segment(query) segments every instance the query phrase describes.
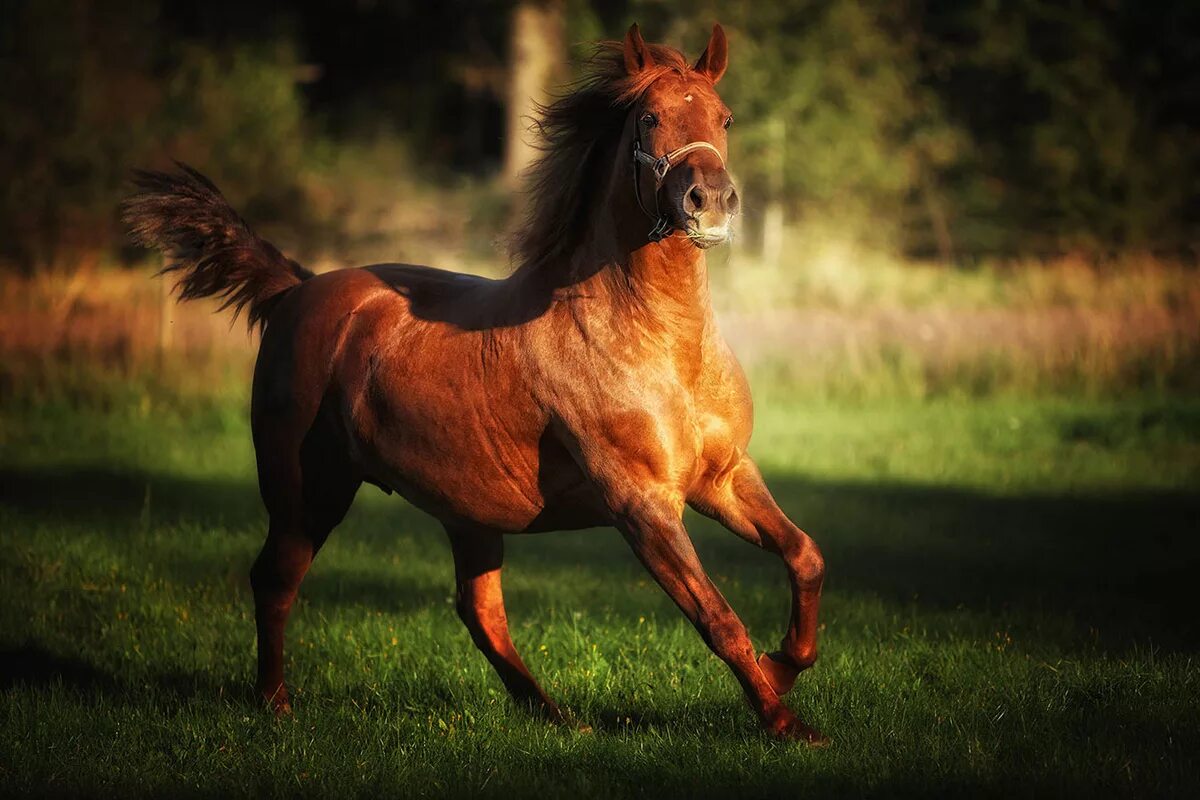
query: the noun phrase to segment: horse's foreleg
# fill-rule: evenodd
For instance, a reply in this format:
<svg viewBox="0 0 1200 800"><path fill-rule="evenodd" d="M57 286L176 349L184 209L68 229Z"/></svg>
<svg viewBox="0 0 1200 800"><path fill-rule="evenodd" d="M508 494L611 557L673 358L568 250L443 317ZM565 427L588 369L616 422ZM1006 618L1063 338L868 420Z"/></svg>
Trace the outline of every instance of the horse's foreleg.
<svg viewBox="0 0 1200 800"><path fill-rule="evenodd" d="M542 690L515 649L509 632L501 585L501 571L503 560L503 535L495 531L447 527L454 557L456 573L456 607L475 644L493 666L510 694L518 703L538 710L554 721L563 721L563 715L555 704Z"/></svg>
<svg viewBox="0 0 1200 800"><path fill-rule="evenodd" d="M704 571L682 522L672 514L649 511L625 516L620 528L642 563L698 630L708 645L732 670L742 685L748 700L768 730L777 735L819 743L825 741L821 734L799 720L780 700L772 684L756 662L753 646L743 624Z"/></svg>
<svg viewBox="0 0 1200 800"><path fill-rule="evenodd" d="M807 534L792 523L776 503L753 462L744 457L727 481L723 481L720 486L710 485L691 503L697 510L719 521L742 538L779 556L787 566L793 601L788 628L779 651L763 654L758 661L777 694L783 695L791 689L799 673L813 664L817 657L818 610L825 571L823 558L817 545Z"/></svg>

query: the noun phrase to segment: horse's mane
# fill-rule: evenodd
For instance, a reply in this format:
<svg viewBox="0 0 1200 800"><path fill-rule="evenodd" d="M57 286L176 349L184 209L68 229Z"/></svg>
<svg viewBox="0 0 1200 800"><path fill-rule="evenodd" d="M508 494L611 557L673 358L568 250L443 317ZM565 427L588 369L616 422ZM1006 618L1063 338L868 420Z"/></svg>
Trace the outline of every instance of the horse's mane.
<svg viewBox="0 0 1200 800"><path fill-rule="evenodd" d="M540 140L536 146L544 153L530 168L527 179L528 209L522 225L513 235L512 254L519 267L534 270L552 269L563 262L578 244L586 229L586 220L591 206L601 195L593 189L606 183L611 163L598 163L606 145L620 136L626 113L652 83L670 71L683 75L693 69L681 52L668 46L648 44L655 65L630 76L626 70L621 42L601 42L588 62L584 76L564 95L548 105L539 106L533 128Z"/></svg>

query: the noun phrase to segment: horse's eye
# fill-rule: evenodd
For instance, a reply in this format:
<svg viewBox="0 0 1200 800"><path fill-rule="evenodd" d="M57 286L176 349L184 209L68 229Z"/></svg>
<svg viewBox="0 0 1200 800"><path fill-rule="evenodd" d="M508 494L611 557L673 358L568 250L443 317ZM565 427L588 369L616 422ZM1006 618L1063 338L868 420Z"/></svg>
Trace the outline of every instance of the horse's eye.
<svg viewBox="0 0 1200 800"><path fill-rule="evenodd" d="M733 121L733 115L730 115L725 118L723 125L724 129L729 129Z"/></svg>
<svg viewBox="0 0 1200 800"><path fill-rule="evenodd" d="M640 120L644 127L648 129L658 126L658 119L656 115L648 112L643 115Z"/></svg>

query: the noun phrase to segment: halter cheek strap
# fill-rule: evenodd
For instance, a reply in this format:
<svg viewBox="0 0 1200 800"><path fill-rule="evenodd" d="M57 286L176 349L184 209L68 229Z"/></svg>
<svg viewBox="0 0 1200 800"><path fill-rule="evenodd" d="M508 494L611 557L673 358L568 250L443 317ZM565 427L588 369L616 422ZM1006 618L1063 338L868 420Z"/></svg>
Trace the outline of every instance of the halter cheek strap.
<svg viewBox="0 0 1200 800"><path fill-rule="evenodd" d="M633 145L634 174L633 178L635 195L639 206L655 223L648 236L650 242L658 242L670 235L672 228L667 216L660 211L658 197L659 192L669 170L675 166L687 155L698 150L708 150L715 154L724 167L724 160L719 150L713 145L704 141L696 141L688 143L657 158L642 150L640 144L640 137L635 137ZM650 167L655 179L655 208L653 213L645 207L640 189L640 174L642 165Z"/></svg>

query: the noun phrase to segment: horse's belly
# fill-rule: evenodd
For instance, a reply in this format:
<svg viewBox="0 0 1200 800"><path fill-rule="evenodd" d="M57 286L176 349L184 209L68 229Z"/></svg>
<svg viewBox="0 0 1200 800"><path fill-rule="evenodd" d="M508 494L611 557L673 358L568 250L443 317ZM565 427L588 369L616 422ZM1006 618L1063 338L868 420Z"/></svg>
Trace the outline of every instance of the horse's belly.
<svg viewBox="0 0 1200 800"><path fill-rule="evenodd" d="M432 479L420 470L402 469L389 469L385 467L375 471L383 476L373 481L396 491L409 502L447 524L470 524L508 532L524 531L537 514L531 505L492 485L481 482L473 486L450 485L439 477Z"/></svg>
<svg viewBox="0 0 1200 800"><path fill-rule="evenodd" d="M439 387L380 388L372 402L362 404L349 415L355 459L372 481L397 491L413 504L447 523L466 522L510 532L587 527L602 523L597 498L572 456L548 433L548 422L531 401L526 403L515 393L492 406L493 396L466 390L451 396Z"/></svg>
<svg viewBox="0 0 1200 800"><path fill-rule="evenodd" d="M541 481L514 477L510 470L484 467L468 451L461 459L462 466L448 465L431 453L423 453L415 447L408 455L379 460L375 466L368 468L374 482L396 491L414 505L446 523L469 523L512 533L576 529L606 524L607 520L594 489L582 482L576 486L550 489Z"/></svg>
<svg viewBox="0 0 1200 800"><path fill-rule="evenodd" d="M365 472L377 482L395 490L415 505L444 521L463 520L503 530L523 530L542 508L536 482L524 462L523 454L513 452L508 459L497 455L488 444L476 437L444 430L435 438L399 426L392 430L384 429L371 436L359 438L359 460Z"/></svg>

